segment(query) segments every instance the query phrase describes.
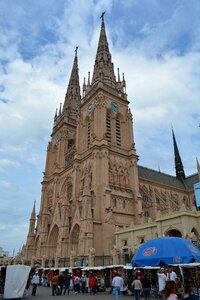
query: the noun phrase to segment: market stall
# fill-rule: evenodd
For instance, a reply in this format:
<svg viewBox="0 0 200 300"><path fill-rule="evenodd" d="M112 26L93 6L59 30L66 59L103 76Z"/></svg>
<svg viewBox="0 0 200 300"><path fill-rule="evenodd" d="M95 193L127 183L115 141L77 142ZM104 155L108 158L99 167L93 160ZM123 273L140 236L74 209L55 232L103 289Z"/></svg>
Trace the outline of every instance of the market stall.
<svg viewBox="0 0 200 300"><path fill-rule="evenodd" d="M27 283L31 269L31 267L30 266L20 265L8 265L6 269L5 287L4 290L4 299L21 298L23 297Z"/></svg>

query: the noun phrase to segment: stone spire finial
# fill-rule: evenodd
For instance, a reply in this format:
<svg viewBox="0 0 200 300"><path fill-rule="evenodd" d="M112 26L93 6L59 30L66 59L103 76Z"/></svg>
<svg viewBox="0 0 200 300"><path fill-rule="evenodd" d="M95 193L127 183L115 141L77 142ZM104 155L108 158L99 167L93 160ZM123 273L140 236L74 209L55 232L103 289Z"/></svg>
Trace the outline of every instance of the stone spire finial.
<svg viewBox="0 0 200 300"><path fill-rule="evenodd" d="M32 211L31 215L31 219L36 219L36 211L35 213L36 200L34 200L33 210Z"/></svg>
<svg viewBox="0 0 200 300"><path fill-rule="evenodd" d="M83 89L82 87L83 94L83 98L85 96L86 90L86 78L84 76Z"/></svg>
<svg viewBox="0 0 200 300"><path fill-rule="evenodd" d="M185 174L182 162L181 157L179 153L178 147L176 141L175 135L172 127L173 142L174 148L175 163L176 175L176 177L179 179L184 180L185 178Z"/></svg>
<svg viewBox="0 0 200 300"><path fill-rule="evenodd" d="M57 107L56 110L54 117L54 121L56 121L57 117Z"/></svg>
<svg viewBox="0 0 200 300"><path fill-rule="evenodd" d="M61 116L62 110L62 103L60 103L59 114L59 116Z"/></svg>
<svg viewBox="0 0 200 300"><path fill-rule="evenodd" d="M113 64L111 60L111 55L109 49L109 47L106 34L104 20L104 16L105 12L103 12L101 16L102 21L100 34L98 46L96 56L93 74L92 83L92 87L99 83L100 82L102 82L115 88L116 86L116 79L115 77Z"/></svg>
<svg viewBox="0 0 200 300"><path fill-rule="evenodd" d="M78 57L77 55L78 45L75 49L75 54L74 61L73 65L69 82L67 90L63 107L63 113L65 113L67 112L69 116L73 117L77 115L77 108L79 108L81 102L80 89L79 79L78 70Z"/></svg>
<svg viewBox="0 0 200 300"><path fill-rule="evenodd" d="M35 208L36 200L34 200L34 203L31 215L29 222L29 229L28 238L26 239L30 239L31 236L34 236L35 231L36 215ZM30 240L29 241L30 243Z"/></svg>
<svg viewBox="0 0 200 300"><path fill-rule="evenodd" d="M126 92L126 82L125 77L123 72L123 77L122 81L125 94Z"/></svg>
<svg viewBox="0 0 200 300"><path fill-rule="evenodd" d="M90 87L90 72L88 72L88 76L87 87Z"/></svg>
<svg viewBox="0 0 200 300"><path fill-rule="evenodd" d="M118 69L117 67L118 73L118 82L121 82L120 77L119 67Z"/></svg>

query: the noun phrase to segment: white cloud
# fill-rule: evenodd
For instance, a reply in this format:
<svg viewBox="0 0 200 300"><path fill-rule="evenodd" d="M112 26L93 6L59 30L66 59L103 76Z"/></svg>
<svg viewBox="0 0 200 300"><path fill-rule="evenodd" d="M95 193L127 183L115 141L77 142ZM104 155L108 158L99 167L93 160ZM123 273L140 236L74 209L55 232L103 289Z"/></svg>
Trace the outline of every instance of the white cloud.
<svg viewBox="0 0 200 300"><path fill-rule="evenodd" d="M12 187L11 183L3 180L0 180L0 187L4 189L11 189Z"/></svg>
<svg viewBox="0 0 200 300"><path fill-rule="evenodd" d="M20 163L16 161L14 161L7 159L0 159L0 168L3 167L3 168L6 167L13 167L18 168L20 167Z"/></svg>

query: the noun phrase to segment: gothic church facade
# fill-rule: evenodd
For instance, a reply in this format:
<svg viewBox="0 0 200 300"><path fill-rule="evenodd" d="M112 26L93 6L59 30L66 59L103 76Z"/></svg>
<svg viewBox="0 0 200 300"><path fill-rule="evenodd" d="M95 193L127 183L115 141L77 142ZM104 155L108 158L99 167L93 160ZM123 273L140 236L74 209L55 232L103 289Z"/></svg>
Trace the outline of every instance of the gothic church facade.
<svg viewBox="0 0 200 300"><path fill-rule="evenodd" d="M119 71L116 79L106 34L103 15L92 80L88 74L88 81L83 83L83 92L81 97L79 82L77 48L63 106L55 115L51 140L48 145L45 171L42 183L42 191L39 215L36 222L35 204L32 211L26 245L24 251L24 262L33 264L38 263L44 267L57 267L81 265L108 265L116 261L116 253L122 251L123 245L119 243L117 247L115 238L116 228L121 230L130 226L141 226L150 220L154 220L163 212L178 211L184 206L189 211L196 209L194 203L193 183L198 181L198 173L189 177L185 176L174 134L173 136L175 153L176 178L138 165L138 156L135 148L132 117L126 92L126 84L124 76L120 79Z"/></svg>

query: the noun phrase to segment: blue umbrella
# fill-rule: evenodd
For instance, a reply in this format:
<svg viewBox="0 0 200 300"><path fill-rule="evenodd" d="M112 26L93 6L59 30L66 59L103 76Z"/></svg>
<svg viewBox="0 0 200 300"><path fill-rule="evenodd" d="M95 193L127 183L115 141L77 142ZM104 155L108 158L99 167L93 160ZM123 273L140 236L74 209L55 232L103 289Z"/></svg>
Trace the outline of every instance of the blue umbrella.
<svg viewBox="0 0 200 300"><path fill-rule="evenodd" d="M193 262L197 261L200 262L200 249L195 246L191 241L186 239L175 237L162 237L153 239L143 243L132 258L131 261L133 267L156 266L160 266L178 264L184 264Z"/></svg>

